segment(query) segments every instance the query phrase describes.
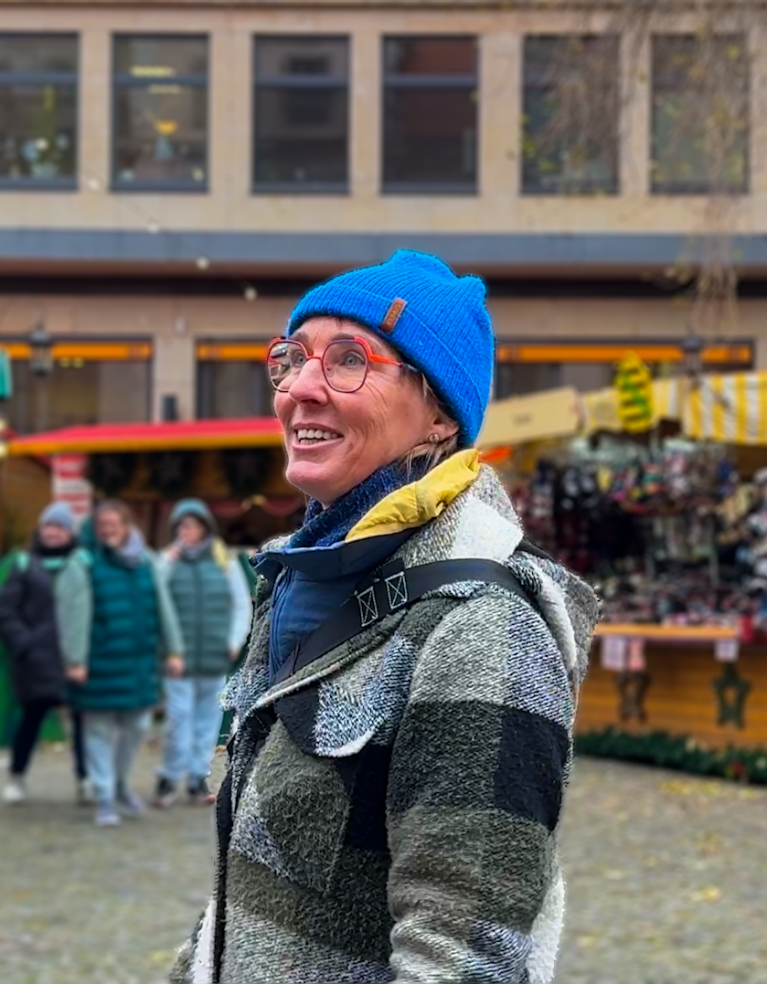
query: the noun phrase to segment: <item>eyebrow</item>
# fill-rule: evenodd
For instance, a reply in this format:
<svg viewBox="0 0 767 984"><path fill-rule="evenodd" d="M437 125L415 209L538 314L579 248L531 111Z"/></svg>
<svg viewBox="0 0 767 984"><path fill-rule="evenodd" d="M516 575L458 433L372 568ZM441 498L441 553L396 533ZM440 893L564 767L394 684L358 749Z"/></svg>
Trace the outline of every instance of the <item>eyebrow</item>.
<svg viewBox="0 0 767 984"><path fill-rule="evenodd" d="M333 337L330 341L354 341L359 338L364 338L360 333L349 334L351 333L344 333ZM306 346L306 336L302 329L298 329L290 338L300 342ZM376 341L365 339L367 343L376 354L381 354L377 348Z"/></svg>

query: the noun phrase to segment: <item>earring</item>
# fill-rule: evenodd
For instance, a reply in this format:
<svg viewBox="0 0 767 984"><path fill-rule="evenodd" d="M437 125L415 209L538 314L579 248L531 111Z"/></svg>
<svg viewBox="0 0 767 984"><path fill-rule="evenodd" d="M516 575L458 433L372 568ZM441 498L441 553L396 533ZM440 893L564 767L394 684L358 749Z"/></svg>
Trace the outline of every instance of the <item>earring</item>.
<svg viewBox="0 0 767 984"><path fill-rule="evenodd" d="M438 443L440 439L438 434L434 433L433 433L429 435L428 439L429 443L434 444Z"/></svg>

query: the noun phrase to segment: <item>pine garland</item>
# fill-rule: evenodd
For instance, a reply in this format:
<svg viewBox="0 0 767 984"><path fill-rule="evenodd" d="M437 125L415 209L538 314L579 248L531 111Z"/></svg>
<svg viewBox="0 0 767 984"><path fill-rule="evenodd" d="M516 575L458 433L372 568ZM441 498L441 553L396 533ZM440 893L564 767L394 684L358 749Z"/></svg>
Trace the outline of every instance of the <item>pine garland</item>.
<svg viewBox="0 0 767 984"><path fill-rule="evenodd" d="M639 734L633 734L610 727L604 730L584 733L575 736L575 749L578 754L629 761L683 771L693 774L719 777L740 782L767 785L767 751L763 748L745 748L732 746L714 749L691 737L672 735L662 730Z"/></svg>

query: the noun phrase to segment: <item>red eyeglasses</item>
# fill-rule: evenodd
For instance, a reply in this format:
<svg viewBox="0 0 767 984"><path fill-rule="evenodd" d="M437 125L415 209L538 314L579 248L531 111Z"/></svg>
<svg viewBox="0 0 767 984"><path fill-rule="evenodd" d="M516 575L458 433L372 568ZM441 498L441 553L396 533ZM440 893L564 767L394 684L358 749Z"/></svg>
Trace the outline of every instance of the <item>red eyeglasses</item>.
<svg viewBox="0 0 767 984"><path fill-rule="evenodd" d="M413 371L418 371L406 363L381 356L373 352L368 342L360 337L334 339L330 342L321 355L311 355L300 341L287 338L275 338L270 345L267 354L267 366L270 380L277 391L287 391L296 380L304 366L311 360L319 361L329 387L338 392L351 393L358 391L365 383L371 363L390 365Z"/></svg>

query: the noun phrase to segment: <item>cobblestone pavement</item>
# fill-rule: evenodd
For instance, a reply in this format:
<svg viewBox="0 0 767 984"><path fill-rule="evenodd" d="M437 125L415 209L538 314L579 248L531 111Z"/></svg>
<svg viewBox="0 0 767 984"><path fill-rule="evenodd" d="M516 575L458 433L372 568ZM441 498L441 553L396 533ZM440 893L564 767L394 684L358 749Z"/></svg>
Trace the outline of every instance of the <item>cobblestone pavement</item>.
<svg viewBox="0 0 767 984"><path fill-rule="evenodd" d="M557 977L558 984L767 984L767 791L610 762L582 759L577 764L567 804L563 856L568 882L568 921ZM179 806L113 830L97 830L90 824L90 811L74 805L68 755L49 749L37 758L29 784L33 797L23 808L0 807L0 979L3 984L159 984L204 904L212 879L212 810ZM137 783L138 792L150 793L155 752L149 748L142 756Z"/></svg>

